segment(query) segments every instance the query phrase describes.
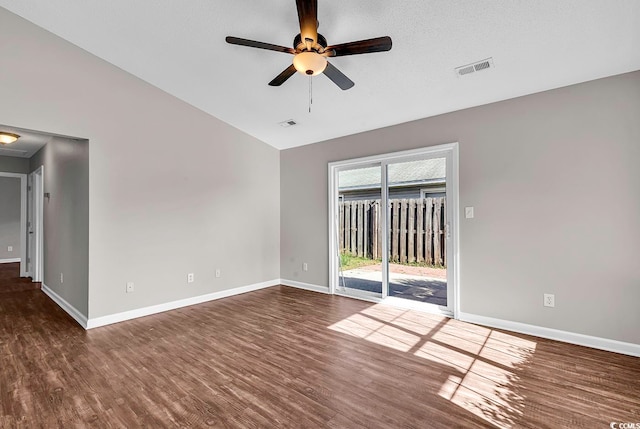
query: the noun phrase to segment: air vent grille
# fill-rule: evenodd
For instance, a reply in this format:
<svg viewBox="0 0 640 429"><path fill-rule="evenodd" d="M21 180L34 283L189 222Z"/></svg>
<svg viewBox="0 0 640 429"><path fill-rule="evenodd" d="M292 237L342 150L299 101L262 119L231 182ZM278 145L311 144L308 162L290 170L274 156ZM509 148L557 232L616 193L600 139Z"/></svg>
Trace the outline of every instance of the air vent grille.
<svg viewBox="0 0 640 429"><path fill-rule="evenodd" d="M494 67L493 58L489 58L474 63L465 65L455 68L456 76L460 77L481 71L489 69Z"/></svg>
<svg viewBox="0 0 640 429"><path fill-rule="evenodd" d="M487 61L485 61L474 65L475 72L476 71L480 71L486 69L490 67L490 63Z"/></svg>
<svg viewBox="0 0 640 429"><path fill-rule="evenodd" d="M297 123L292 119L290 119L279 123L279 125L285 128L297 125Z"/></svg>

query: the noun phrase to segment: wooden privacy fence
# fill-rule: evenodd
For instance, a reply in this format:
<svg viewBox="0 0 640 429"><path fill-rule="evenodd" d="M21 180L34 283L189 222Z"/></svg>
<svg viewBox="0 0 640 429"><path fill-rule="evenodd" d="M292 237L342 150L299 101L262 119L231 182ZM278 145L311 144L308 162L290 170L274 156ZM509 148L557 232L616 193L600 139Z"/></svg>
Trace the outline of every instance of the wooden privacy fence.
<svg viewBox="0 0 640 429"><path fill-rule="evenodd" d="M445 212L446 214L445 197L390 200L389 236L390 240L390 262L409 263L414 262L446 266ZM381 211L380 200L356 200L339 202L339 244L341 252L368 259L382 259Z"/></svg>

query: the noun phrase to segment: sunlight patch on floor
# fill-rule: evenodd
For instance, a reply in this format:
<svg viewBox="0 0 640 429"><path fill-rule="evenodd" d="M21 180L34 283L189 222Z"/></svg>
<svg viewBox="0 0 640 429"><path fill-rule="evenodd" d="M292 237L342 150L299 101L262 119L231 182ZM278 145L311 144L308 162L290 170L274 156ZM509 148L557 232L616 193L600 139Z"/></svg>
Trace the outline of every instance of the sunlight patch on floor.
<svg viewBox="0 0 640 429"><path fill-rule="evenodd" d="M536 343L527 339L475 325L468 324L436 315L430 315L414 311L377 304L331 325L329 329L396 350L409 353L413 356L450 368L450 374L439 390L438 395L486 421L495 428L512 428L523 412L525 398L518 388L519 372L526 366L536 349Z"/></svg>
<svg viewBox="0 0 640 429"><path fill-rule="evenodd" d="M407 352L420 341L420 336L395 327L387 323L361 314L355 314L329 327L332 330L343 333L400 351Z"/></svg>

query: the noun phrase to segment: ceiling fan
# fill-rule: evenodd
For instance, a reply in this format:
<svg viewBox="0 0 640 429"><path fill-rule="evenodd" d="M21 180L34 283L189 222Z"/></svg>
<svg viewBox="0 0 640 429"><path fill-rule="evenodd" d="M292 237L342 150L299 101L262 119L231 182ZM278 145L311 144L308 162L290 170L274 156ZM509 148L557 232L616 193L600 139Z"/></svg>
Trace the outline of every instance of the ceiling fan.
<svg viewBox="0 0 640 429"><path fill-rule="evenodd" d="M268 84L272 86L280 86L297 71L304 75L313 76L323 73L341 89L346 90L354 86L354 82L329 62L326 58L333 57L388 51L392 48L392 40L388 36L328 46L326 38L317 32L318 25L317 14L317 0L296 0L297 9L300 27L300 33L295 36L292 48L230 36L226 37L226 42L232 44L269 50L286 53L294 55L293 63Z"/></svg>

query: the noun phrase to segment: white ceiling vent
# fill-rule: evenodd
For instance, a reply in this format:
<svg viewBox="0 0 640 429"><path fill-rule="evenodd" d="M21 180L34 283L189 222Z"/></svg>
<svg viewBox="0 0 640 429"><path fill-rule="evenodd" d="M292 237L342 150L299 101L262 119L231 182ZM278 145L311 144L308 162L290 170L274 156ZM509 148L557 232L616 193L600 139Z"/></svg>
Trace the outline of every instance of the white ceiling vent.
<svg viewBox="0 0 640 429"><path fill-rule="evenodd" d="M455 68L456 75L459 77L485 70L490 69L494 67L493 58L488 58L471 64L465 65Z"/></svg>
<svg viewBox="0 0 640 429"><path fill-rule="evenodd" d="M279 123L279 125L285 128L292 126L298 125L297 124L293 119L290 119Z"/></svg>

